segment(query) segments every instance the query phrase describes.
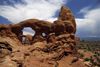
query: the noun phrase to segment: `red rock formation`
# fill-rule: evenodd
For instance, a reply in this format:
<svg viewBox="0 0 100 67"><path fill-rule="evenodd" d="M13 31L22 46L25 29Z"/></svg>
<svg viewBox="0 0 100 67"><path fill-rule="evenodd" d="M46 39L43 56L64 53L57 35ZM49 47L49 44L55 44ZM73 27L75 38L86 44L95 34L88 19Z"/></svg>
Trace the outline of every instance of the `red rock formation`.
<svg viewBox="0 0 100 67"><path fill-rule="evenodd" d="M63 6L62 5L61 9L58 20L57 20L52 23L51 23L47 21L40 20L34 19L29 19L21 22L17 24L12 24L12 23L8 26L4 24L0 25L0 37L5 39L3 40L5 41L0 41L0 50L6 50L4 51L5 52L1 51L2 55L2 57L9 58L4 60L0 63L0 65L3 67L7 67L5 66L12 67L57 67L59 64L59 67L83 67L81 66L86 67L84 63L81 64L77 57L77 50L75 38L76 26L75 19L73 15L69 9L67 7ZM25 46L21 44L23 35L23 33L22 31L24 27L31 27L36 32L34 36L26 35L26 38L24 42L25 44L29 44L31 45ZM9 38L9 40L7 40L3 37L5 37ZM47 34L44 36L41 34L43 33ZM10 51L9 51L9 47L12 50ZM7 52L9 52L9 56L7 53ZM9 57L5 56L8 55ZM9 41L10 40L10 43ZM1 45L2 44L4 45Z"/></svg>
<svg viewBox="0 0 100 67"><path fill-rule="evenodd" d="M79 37L75 37L76 42L80 42L80 38Z"/></svg>
<svg viewBox="0 0 100 67"><path fill-rule="evenodd" d="M29 34L21 36L26 38L25 39L23 43L25 45L30 45L32 42L32 36Z"/></svg>
<svg viewBox="0 0 100 67"><path fill-rule="evenodd" d="M59 16L58 21L63 21L67 26L66 25L68 31L71 27L74 27L73 31L75 34L76 30L76 25L74 16L71 12L70 9L64 6L62 6L61 9Z"/></svg>
<svg viewBox="0 0 100 67"><path fill-rule="evenodd" d="M82 42L86 42L85 41L83 37Z"/></svg>

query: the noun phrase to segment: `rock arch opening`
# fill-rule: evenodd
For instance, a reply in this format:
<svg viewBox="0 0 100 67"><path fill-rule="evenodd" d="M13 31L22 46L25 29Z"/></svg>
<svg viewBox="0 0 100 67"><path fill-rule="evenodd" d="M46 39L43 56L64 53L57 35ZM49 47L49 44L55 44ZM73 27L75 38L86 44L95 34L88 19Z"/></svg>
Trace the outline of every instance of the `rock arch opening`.
<svg viewBox="0 0 100 67"><path fill-rule="evenodd" d="M47 35L44 33L42 33L43 38L45 36Z"/></svg>
<svg viewBox="0 0 100 67"><path fill-rule="evenodd" d="M35 32L32 28L28 27L23 27L25 28L21 31L23 32L22 37L22 44L25 45L31 45L32 41L32 37L34 37L35 33Z"/></svg>

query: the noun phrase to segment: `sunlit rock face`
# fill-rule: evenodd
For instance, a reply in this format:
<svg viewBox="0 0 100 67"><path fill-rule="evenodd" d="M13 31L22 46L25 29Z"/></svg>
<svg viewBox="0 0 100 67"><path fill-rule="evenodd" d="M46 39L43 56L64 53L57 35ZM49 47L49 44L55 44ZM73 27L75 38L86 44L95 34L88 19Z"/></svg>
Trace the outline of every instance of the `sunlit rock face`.
<svg viewBox="0 0 100 67"><path fill-rule="evenodd" d="M2 67L7 67L5 66L11 67L12 64L12 67L57 67L55 66L59 65L59 67L83 67L81 66L86 67L85 64L82 63L82 61L78 60L77 55L77 51L75 38L76 26L75 19L73 15L69 9L68 7L62 6L59 15L58 19L56 20L52 23L47 21L35 19L30 19L22 21L21 22L16 24L12 24L12 23L8 26L5 24L0 25L0 59L4 57L6 59L1 62L0 63ZM33 29L35 32L34 36L28 35L23 35L23 34L22 30L26 27L29 27ZM22 43L22 38L25 37L26 37L24 41ZM44 32L45 36L42 35Z"/></svg>

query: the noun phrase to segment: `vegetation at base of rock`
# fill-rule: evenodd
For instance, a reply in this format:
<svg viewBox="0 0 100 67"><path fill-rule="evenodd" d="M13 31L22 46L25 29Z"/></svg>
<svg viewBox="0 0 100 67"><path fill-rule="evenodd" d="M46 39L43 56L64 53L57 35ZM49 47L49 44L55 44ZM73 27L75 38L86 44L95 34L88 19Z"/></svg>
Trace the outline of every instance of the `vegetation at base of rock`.
<svg viewBox="0 0 100 67"><path fill-rule="evenodd" d="M79 49L83 49L85 52L87 50L92 52L98 55L99 57L100 53L97 52L100 51L100 41L86 41L84 42L77 42L77 48Z"/></svg>
<svg viewBox="0 0 100 67"><path fill-rule="evenodd" d="M89 59L92 64L94 61L94 59Z"/></svg>
<svg viewBox="0 0 100 67"><path fill-rule="evenodd" d="M11 57L14 57L14 55L11 55Z"/></svg>
<svg viewBox="0 0 100 67"><path fill-rule="evenodd" d="M99 66L100 64L100 41L87 41L83 42L77 42L77 46L78 50L83 50L84 52L84 53L81 53L85 56L84 54L85 53L86 55L87 52L91 52L93 54L91 56L87 58L85 57L85 58L83 57L85 61L89 61L91 63L95 66ZM82 57L80 53L78 53L81 59L81 57ZM88 55L89 54L87 54L87 55Z"/></svg>
<svg viewBox="0 0 100 67"><path fill-rule="evenodd" d="M89 57L92 58L92 56Z"/></svg>
<svg viewBox="0 0 100 67"><path fill-rule="evenodd" d="M100 58L98 57L97 56L97 60L100 64Z"/></svg>
<svg viewBox="0 0 100 67"><path fill-rule="evenodd" d="M81 53L81 57L84 57L83 53L82 55Z"/></svg>
<svg viewBox="0 0 100 67"><path fill-rule="evenodd" d="M59 63L56 61L54 62L56 63L55 67L58 67Z"/></svg>
<svg viewBox="0 0 100 67"><path fill-rule="evenodd" d="M89 58L86 58L83 60L88 61L89 61Z"/></svg>
<svg viewBox="0 0 100 67"><path fill-rule="evenodd" d="M96 66L98 64L96 62L92 62L94 63L92 64Z"/></svg>
<svg viewBox="0 0 100 67"><path fill-rule="evenodd" d="M26 56L24 54L24 59L26 59Z"/></svg>
<svg viewBox="0 0 100 67"><path fill-rule="evenodd" d="M20 52L20 50L17 50L17 52Z"/></svg>
<svg viewBox="0 0 100 67"><path fill-rule="evenodd" d="M29 58L27 61L28 62L30 62Z"/></svg>

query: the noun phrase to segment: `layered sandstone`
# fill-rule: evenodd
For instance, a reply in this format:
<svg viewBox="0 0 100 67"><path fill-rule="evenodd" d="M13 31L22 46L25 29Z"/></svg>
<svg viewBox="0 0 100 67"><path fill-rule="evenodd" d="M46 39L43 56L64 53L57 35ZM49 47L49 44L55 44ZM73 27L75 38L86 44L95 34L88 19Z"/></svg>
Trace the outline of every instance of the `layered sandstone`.
<svg viewBox="0 0 100 67"><path fill-rule="evenodd" d="M9 67L58 67L87 67L83 62L78 59L77 52L75 37L76 27L75 19L73 15L69 9L68 7L62 6L61 9L58 20L57 20L52 23L47 21L35 19L30 19L22 21L21 22L16 24L12 24L12 23L8 26L5 24L0 25L0 39L1 37L0 46L0 54L2 54L2 56L0 56L0 58L4 57L0 62L0 66L4 67L8 66ZM29 27L33 29L36 33L35 32L34 36L27 35L23 35L23 33L22 31L24 27ZM22 41L22 37L26 37L25 41L23 43L25 45L22 45ZM41 34L43 33L47 34L44 36ZM30 45L27 45L28 44Z"/></svg>

